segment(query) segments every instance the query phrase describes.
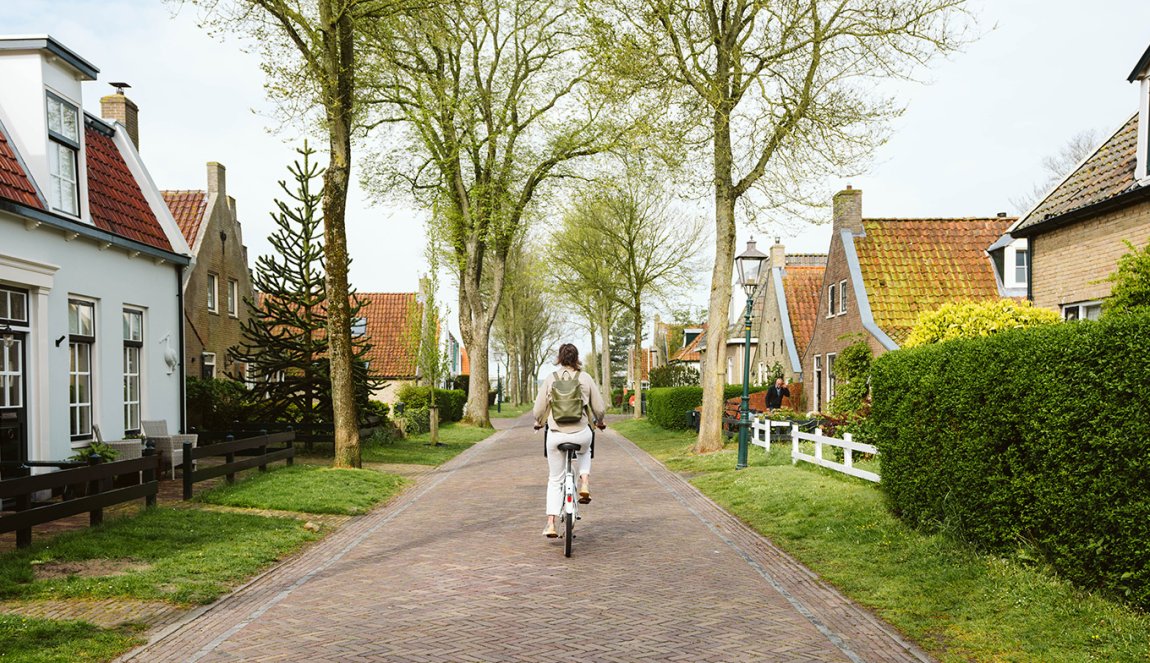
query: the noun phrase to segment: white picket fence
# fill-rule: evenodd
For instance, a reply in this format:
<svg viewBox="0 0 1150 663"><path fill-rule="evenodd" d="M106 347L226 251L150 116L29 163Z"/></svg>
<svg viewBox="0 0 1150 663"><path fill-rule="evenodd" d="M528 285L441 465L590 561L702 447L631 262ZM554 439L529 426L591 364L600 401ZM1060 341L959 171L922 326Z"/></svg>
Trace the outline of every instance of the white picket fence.
<svg viewBox="0 0 1150 663"><path fill-rule="evenodd" d="M829 469L874 482L880 482L880 476L876 473L854 467L853 462L853 452L875 455L879 451L872 445L854 442L850 433L846 433L843 439L824 436L821 428L817 428L814 433L805 433L800 431L797 424L785 421L761 421L753 420L750 431L752 444L769 449L769 441L772 428L783 428L790 427L792 448L791 454L792 464L803 460ZM844 459L842 463L824 457L823 450L825 445L844 449ZM800 451L800 441L809 441L814 443L814 455L805 454Z"/></svg>

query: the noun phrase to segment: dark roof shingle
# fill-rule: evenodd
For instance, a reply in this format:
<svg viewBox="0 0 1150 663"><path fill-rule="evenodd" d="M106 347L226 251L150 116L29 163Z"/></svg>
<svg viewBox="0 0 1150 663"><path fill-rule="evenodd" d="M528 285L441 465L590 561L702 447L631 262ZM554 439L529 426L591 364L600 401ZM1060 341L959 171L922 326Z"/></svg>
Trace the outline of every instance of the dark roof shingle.
<svg viewBox="0 0 1150 663"><path fill-rule="evenodd" d="M855 238L856 253L875 323L897 343L902 344L915 322L919 312L934 309L945 303L957 301L974 301L999 298L999 293L991 262L985 251L1007 228L1014 219L1006 217L988 218L926 219L863 219L865 236Z"/></svg>
<svg viewBox="0 0 1150 663"><path fill-rule="evenodd" d="M1024 231L1072 211L1111 199L1136 187L1137 114L1135 114L1074 171L1018 223L1014 230Z"/></svg>

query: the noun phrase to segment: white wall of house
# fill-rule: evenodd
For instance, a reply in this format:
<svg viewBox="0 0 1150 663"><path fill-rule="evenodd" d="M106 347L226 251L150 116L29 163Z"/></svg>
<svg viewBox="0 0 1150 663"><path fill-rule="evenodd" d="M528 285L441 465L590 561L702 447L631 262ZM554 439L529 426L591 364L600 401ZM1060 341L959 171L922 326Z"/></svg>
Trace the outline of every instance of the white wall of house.
<svg viewBox="0 0 1150 663"><path fill-rule="evenodd" d="M93 348L93 398L92 421L99 426L106 441L124 436L123 339L122 311L126 306L144 311L143 346L141 352L141 419L165 419L172 431L180 429L180 372L166 361L170 349L173 361L178 361L181 317L177 297L180 287L177 270L170 262L159 262L146 255L131 256L123 248L104 246L80 236L69 241L60 231L43 226L29 228L23 219L0 211L0 284L30 290L30 329L28 334L26 395L30 460L61 459L85 443L71 440L69 402L69 299L83 299L95 302L96 338Z"/></svg>

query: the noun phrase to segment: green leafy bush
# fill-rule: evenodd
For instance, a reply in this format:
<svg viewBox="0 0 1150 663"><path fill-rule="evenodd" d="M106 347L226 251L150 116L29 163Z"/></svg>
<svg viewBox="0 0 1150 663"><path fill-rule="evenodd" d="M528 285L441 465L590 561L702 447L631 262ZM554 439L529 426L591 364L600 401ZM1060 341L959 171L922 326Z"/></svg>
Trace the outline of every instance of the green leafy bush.
<svg viewBox="0 0 1150 663"><path fill-rule="evenodd" d="M1110 294L1102 303L1103 316L1120 315L1131 313L1145 313L1150 311L1150 243L1140 249L1127 240L1126 245L1129 251L1119 259L1116 270L1105 279L1114 284Z"/></svg>
<svg viewBox="0 0 1150 663"><path fill-rule="evenodd" d="M869 393L869 375L873 359L873 352L866 340L860 340L842 349L835 362L836 378L836 394L828 403L828 410L831 414L850 417L860 414L866 406Z"/></svg>
<svg viewBox="0 0 1150 663"><path fill-rule="evenodd" d="M419 407L417 408L406 408L402 416L396 417L396 424L403 433L404 437L430 432L430 413L428 407Z"/></svg>
<svg viewBox="0 0 1150 663"><path fill-rule="evenodd" d="M76 451L68 460L82 462L88 462L90 455L95 454L100 458L100 462L110 462L115 460L119 456L119 451L107 444L93 440L89 445Z"/></svg>
<svg viewBox="0 0 1150 663"><path fill-rule="evenodd" d="M187 419L188 425L199 430L226 430L232 427L235 422L245 422L257 420L256 406L247 387L243 383L227 378L203 379L189 376L186 381Z"/></svg>
<svg viewBox="0 0 1150 663"><path fill-rule="evenodd" d="M648 391L647 417L649 421L665 429L686 429L690 426L687 413L700 405L702 401L702 387L684 386L682 387L670 387L654 388Z"/></svg>
<svg viewBox="0 0 1150 663"><path fill-rule="evenodd" d="M462 420L463 412L467 397L466 392L458 390L446 390L435 388L435 394L436 404L439 408L439 422L444 423ZM410 385L405 385L398 390L396 398L405 404L406 409L427 409L430 405L431 387Z"/></svg>
<svg viewBox="0 0 1150 663"><path fill-rule="evenodd" d="M702 405L703 387L684 386L676 387L655 388L648 391L647 416L649 421L665 429L685 429L689 427L688 412ZM725 385L723 397L724 401L742 395L742 385ZM768 386L756 386L749 389L749 394L766 390Z"/></svg>
<svg viewBox="0 0 1150 663"><path fill-rule="evenodd" d="M1061 321L1058 313L1048 309L1034 307L1028 301L1019 302L1008 298L988 301L947 303L935 310L920 312L915 325L903 346L908 348L960 338L973 338L987 336L998 332L1055 323Z"/></svg>
<svg viewBox="0 0 1150 663"><path fill-rule="evenodd" d="M1083 586L1108 590L1143 607L1150 607L1150 448L1150 410L1144 395L1150 380L1150 315L1128 315L1097 322L1045 326L889 353L876 360L871 372L873 407L864 434L882 453L882 485L896 514L919 528L948 531L981 547L1008 553L1023 545L1037 550L1060 574Z"/></svg>

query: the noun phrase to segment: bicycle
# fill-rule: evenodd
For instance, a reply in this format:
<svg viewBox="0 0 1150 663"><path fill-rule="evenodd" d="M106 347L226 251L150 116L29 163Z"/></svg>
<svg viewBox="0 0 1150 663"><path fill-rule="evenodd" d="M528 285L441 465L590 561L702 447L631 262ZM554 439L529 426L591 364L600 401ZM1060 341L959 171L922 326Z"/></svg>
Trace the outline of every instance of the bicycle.
<svg viewBox="0 0 1150 663"><path fill-rule="evenodd" d="M566 461L563 485L563 493L561 511L560 515L562 530L561 536L564 541L564 556L570 558L575 535L574 530L575 522L580 519L578 512L579 498L577 492L576 470L577 454L581 446L575 443L560 443L556 449L566 454ZM595 425L600 431L605 429L605 425L600 423ZM546 447L546 429L544 435L544 443ZM594 427L592 433L592 445L594 440Z"/></svg>

